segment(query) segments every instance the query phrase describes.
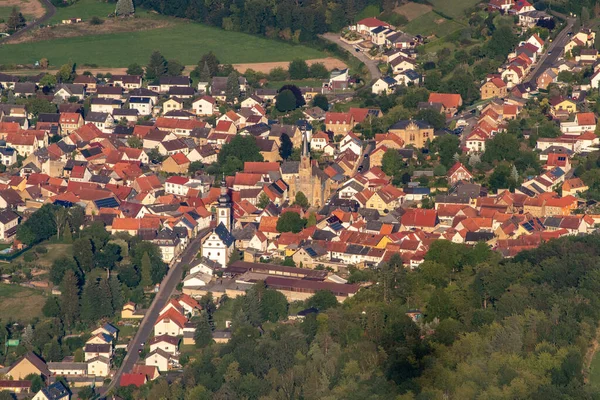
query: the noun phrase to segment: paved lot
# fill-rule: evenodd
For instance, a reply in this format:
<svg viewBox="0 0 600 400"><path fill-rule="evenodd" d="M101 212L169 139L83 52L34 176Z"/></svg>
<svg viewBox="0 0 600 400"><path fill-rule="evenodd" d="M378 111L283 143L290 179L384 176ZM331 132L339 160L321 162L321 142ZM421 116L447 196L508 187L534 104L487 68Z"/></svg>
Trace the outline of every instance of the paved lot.
<svg viewBox="0 0 600 400"><path fill-rule="evenodd" d="M341 40L339 34L335 33L327 33L320 36L324 37L323 38L336 44L341 47L347 51L353 56L363 62L368 69L371 80L373 82L382 76L382 75L378 67L378 62L370 59L362 52L356 52L354 47L346 43Z"/></svg>

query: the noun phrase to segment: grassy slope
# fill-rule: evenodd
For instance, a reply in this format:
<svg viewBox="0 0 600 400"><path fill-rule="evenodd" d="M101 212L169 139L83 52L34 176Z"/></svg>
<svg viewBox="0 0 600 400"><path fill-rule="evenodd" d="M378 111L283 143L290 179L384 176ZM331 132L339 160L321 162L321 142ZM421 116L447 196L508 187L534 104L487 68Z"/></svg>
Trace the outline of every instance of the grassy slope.
<svg viewBox="0 0 600 400"><path fill-rule="evenodd" d="M435 9L449 16L454 18L458 18L462 17L465 9L472 7L481 2L481 0L454 0L450 1L446 0L432 0L428 1L433 5Z"/></svg>
<svg viewBox="0 0 600 400"><path fill-rule="evenodd" d="M434 34L439 37L443 37L461 28L461 25L451 20L444 19L444 18L434 12L429 12L413 20L403 27L408 32L415 34L428 35Z"/></svg>
<svg viewBox="0 0 600 400"><path fill-rule="evenodd" d="M287 61L297 58L309 59L326 57L323 52L304 46L297 46L236 32L228 32L220 29L178 20L172 27L154 30L56 39L51 41L44 41L0 46L0 60L7 64L32 63L44 57L49 58L51 65L60 65L70 61L76 62L80 65L87 64L96 64L103 67L125 67L132 63L146 64L152 51L159 49L167 59L176 59L185 64L195 64L203 53L213 50L222 63L246 63L280 61Z"/></svg>
<svg viewBox="0 0 600 400"><path fill-rule="evenodd" d="M595 389L600 388L600 352L596 352L593 358L590 366L589 383L592 387L597 388Z"/></svg>
<svg viewBox="0 0 600 400"><path fill-rule="evenodd" d="M105 18L111 13L115 11L115 4L103 2L96 0L81 0L76 3L67 7L57 7L57 12L50 21L49 24L60 23L63 19L78 18L84 19L84 21L89 19L94 16Z"/></svg>
<svg viewBox="0 0 600 400"><path fill-rule="evenodd" d="M0 284L0 319L5 320L11 319L25 322L37 317L41 316L41 310L45 302L45 298L39 290L27 288L16 285Z"/></svg>

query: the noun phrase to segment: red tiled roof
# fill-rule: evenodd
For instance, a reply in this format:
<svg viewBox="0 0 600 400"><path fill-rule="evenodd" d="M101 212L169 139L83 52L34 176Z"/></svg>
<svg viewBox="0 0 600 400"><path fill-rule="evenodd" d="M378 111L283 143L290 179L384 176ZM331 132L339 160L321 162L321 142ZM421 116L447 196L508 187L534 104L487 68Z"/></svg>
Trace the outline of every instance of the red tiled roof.
<svg viewBox="0 0 600 400"><path fill-rule="evenodd" d="M190 161L183 153L176 153L170 156L178 165L183 165L191 162Z"/></svg>
<svg viewBox="0 0 600 400"><path fill-rule="evenodd" d="M126 387L132 385L139 387L143 385L147 382L147 378L145 374L141 373L123 373L120 380L119 385L122 387Z"/></svg>
<svg viewBox="0 0 600 400"><path fill-rule="evenodd" d="M171 307L169 310L168 310L158 317L156 323L160 322L166 319L168 319L172 321L179 327L183 329L184 326L187 321L187 318Z"/></svg>
<svg viewBox="0 0 600 400"><path fill-rule="evenodd" d="M445 108L458 108L462 103L462 99L460 94L435 93L430 93L428 101L430 103L439 103L443 104Z"/></svg>

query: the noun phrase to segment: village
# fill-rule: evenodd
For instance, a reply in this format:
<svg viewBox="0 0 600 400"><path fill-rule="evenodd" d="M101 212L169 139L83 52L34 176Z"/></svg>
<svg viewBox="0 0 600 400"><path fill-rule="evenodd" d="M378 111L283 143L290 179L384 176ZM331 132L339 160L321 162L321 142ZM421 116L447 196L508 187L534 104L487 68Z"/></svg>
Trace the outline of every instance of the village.
<svg viewBox="0 0 600 400"><path fill-rule="evenodd" d="M48 288L59 309L53 315L74 317L65 327L74 332L78 320L63 300L70 292L64 282L96 274L99 288L104 282L126 288L120 302L113 299L108 312L93 315L75 350L52 360L29 349L1 370L0 390L36 400L70 399L72 393L90 387L103 393L119 387L141 386L168 373L180 371L199 338L198 321L206 316L207 298L218 310L258 285L280 292L296 311L286 318L292 322L318 310L309 306L311 297L327 291L340 303L368 287L368 283L351 283L357 271L374 270L398 256L406 270L418 270L435 241L443 240L470 247L486 246L507 259L556 238L596 233L600 217L597 105L600 71L596 33L569 18L549 36L534 30L554 19L549 13L535 10L527 1L491 0L487 9L513 18L520 37L506 57L483 76L478 87L451 91L432 90L431 79L439 71L426 69L419 49L427 39L406 33L372 16L345 28L338 38L354 53L366 56L380 73L367 82L348 68L330 70L317 86L287 85L278 90L243 74L216 75L204 63L200 76L158 76L153 80L134 74L97 76L72 70L64 82L44 74L23 77L0 72L0 209L0 255L7 263L52 240L87 240L93 257L87 271L74 241L75 275L68 266L58 273L27 275L18 269L2 276L2 282ZM229 314L217 327L213 323L209 339L221 345L232 339L232 318ZM34 225L49 211L55 231L45 236ZM26 329L13 337L11 346L26 342ZM408 315L417 323L422 314L416 309ZM118 263L126 259L134 265L128 270ZM43 384L33 383L40 376Z"/></svg>

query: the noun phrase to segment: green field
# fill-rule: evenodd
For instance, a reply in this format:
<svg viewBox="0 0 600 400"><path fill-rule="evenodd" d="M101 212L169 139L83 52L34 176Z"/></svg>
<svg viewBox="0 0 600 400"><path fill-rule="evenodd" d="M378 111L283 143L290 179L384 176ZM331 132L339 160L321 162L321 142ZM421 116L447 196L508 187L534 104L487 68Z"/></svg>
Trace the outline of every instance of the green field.
<svg viewBox="0 0 600 400"><path fill-rule="evenodd" d="M594 356L590 365L589 379L589 383L592 387L596 389L600 389L600 352L596 352Z"/></svg>
<svg viewBox="0 0 600 400"><path fill-rule="evenodd" d="M66 7L57 7L56 13L49 22L50 24L59 23L65 19L76 18L80 18L85 21L94 16L104 18L115 11L115 4L113 3L102 2L98 0L80 0L73 5Z"/></svg>
<svg viewBox="0 0 600 400"><path fill-rule="evenodd" d="M176 59L185 64L196 64L204 52L213 51L222 63L247 63L281 61L287 61L297 58L308 59L321 58L327 56L322 52L305 46L293 45L237 32L231 32L195 23L177 20L173 25L167 28L153 30L63 38L46 41L30 42L0 46L0 62L4 64L31 64L43 58L48 58L53 67L71 61L79 65L88 64L95 64L102 67L125 67L132 63L146 64L152 51L159 50L168 59Z"/></svg>
<svg viewBox="0 0 600 400"><path fill-rule="evenodd" d="M0 21L4 21L4 22L8 21L8 19L12 12L13 8L12 6L0 6ZM26 20L30 20L32 18L31 15L24 14L24 16Z"/></svg>
<svg viewBox="0 0 600 400"><path fill-rule="evenodd" d="M462 25L456 22L444 18L434 12L429 12L411 21L402 28L410 33L417 34L426 35L426 36L434 34L438 37L443 37L463 27Z"/></svg>
<svg viewBox="0 0 600 400"><path fill-rule="evenodd" d="M41 310L46 300L41 291L16 285L0 284L0 319L6 321L10 319L26 322L37 317L41 316Z"/></svg>
<svg viewBox="0 0 600 400"><path fill-rule="evenodd" d="M460 18L464 16L464 10L472 7L481 2L481 0L454 0L450 1L446 0L429 0L429 3L437 10L450 17L456 18Z"/></svg>

